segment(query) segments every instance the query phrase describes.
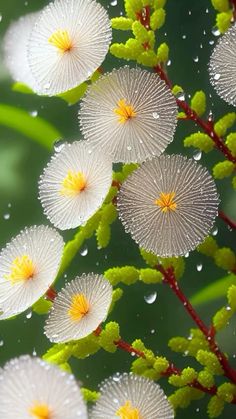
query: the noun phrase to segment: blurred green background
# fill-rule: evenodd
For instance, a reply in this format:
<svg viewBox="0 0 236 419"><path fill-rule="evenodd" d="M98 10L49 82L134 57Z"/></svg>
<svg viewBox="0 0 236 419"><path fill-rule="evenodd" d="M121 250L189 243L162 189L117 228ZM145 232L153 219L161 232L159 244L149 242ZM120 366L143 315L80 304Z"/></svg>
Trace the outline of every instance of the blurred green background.
<svg viewBox="0 0 236 419"><path fill-rule="evenodd" d="M168 68L168 73L173 82L184 87L186 95L191 95L197 90L203 89L208 95L208 111L212 111L215 119L232 109L216 96L209 82L207 67L211 51L217 39L212 33L215 17L215 13L209 0L200 0L191 2L187 0L167 0L167 22L159 34L158 43L165 41L170 45L171 64ZM50 157L50 152L22 135L0 125L0 246L2 247L25 226L47 222L37 197L37 184L39 176ZM130 342L139 337L157 354L166 355L180 367L187 366L188 359L170 352L167 345L168 339L176 335L188 336L188 329L194 326L182 307L166 286L146 286L142 284L136 284L129 288L125 287L124 297L117 305L111 317L120 323L122 337ZM77 117L78 106L69 107L65 102L56 98L44 98L16 93L11 90L12 82L0 56L0 102L24 109L30 113L36 114L50 122L62 133L62 138L70 141L80 138ZM112 228L113 235L109 249L97 250L95 239L88 240L86 256L78 254L67 274L68 281L81 272L102 272L109 267L127 265L145 266L139 255L138 248L124 232L118 220ZM44 316L40 317L28 311L15 319L0 322L0 366L11 357L26 353L36 353L41 356L50 345L43 333ZM73 370L85 386L95 390L100 381L114 372L128 370L132 359L128 354L118 351L113 355L100 351L97 355L83 361L74 361ZM222 270L217 268L206 258L194 251L186 261L186 271L182 281L182 287L188 296L225 274ZM0 42L6 29L11 21L28 12L39 9L48 3L44 0L0 0ZM235 326L233 320L225 331L219 335L219 341L223 350L229 353L232 364L236 366L236 345ZM230 217L235 215L236 200L228 181L220 181L218 185L221 198L221 207ZM185 150L182 145L183 136L196 130L192 122L179 122L174 144L169 147L168 152L177 152L192 156L194 150ZM207 397L202 401L195 402L185 411L179 411L176 418L207 418L206 411ZM217 237L220 244L235 247L235 233L229 231L224 223L218 219L216 224L219 230ZM223 299L199 308L200 315L209 324L212 315L216 309L224 304ZM101 1L111 16L118 16L123 9L123 1L105 1ZM209 156L202 156L201 163L211 168L215 161L222 159L218 152L214 152ZM103 66L106 71L124 63L109 56ZM229 406L224 411L223 418L233 418L235 408ZM154 304L148 304L144 297L156 292L157 296ZM66 240L73 236L73 230L63 234ZM169 395L170 388L163 379L161 383ZM200 262L203 266L202 271L198 272L196 267ZM120 32L114 32L114 39L119 40ZM66 280L62 278L58 287Z"/></svg>

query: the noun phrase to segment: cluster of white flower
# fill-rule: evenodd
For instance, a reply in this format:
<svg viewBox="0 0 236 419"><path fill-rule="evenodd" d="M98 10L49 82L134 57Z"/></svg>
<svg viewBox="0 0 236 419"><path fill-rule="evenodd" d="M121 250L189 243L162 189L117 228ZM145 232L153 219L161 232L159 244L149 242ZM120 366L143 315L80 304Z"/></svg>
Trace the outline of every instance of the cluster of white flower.
<svg viewBox="0 0 236 419"><path fill-rule="evenodd" d="M101 206L109 190L112 180L112 162L137 162L141 165L121 186L117 205L122 223L139 245L161 256L175 256L182 255L195 248L206 236L212 227L216 216L219 200L214 182L207 170L194 161L180 156L161 155L173 138L177 121L177 109L175 97L159 76L142 69L125 66L101 77L89 87L80 107L79 118L84 140L64 145L63 149L54 155L42 174L39 184L39 197L47 217L56 228L63 230L83 225ZM55 0L42 11L21 18L10 26L5 37L5 61L13 78L28 85L37 93L50 96L65 92L88 80L101 64L107 54L111 38L111 30L108 15L104 8L94 0ZM55 229L43 226L27 228L10 242L0 254L0 319L5 319L24 311L42 297L56 278L63 251L63 240ZM67 375L37 359L26 357L8 363L0 375L0 416L6 418L31 417L41 419L87 417L87 412L75 380ZM112 287L103 276L91 273L77 277L65 286L55 299L45 327L45 333L52 342L66 342L84 337L93 332L106 319L112 297ZM126 374L109 379L101 389L101 398L91 412L92 418L173 418L173 411L159 386L146 379ZM15 404L15 393L19 395Z"/></svg>

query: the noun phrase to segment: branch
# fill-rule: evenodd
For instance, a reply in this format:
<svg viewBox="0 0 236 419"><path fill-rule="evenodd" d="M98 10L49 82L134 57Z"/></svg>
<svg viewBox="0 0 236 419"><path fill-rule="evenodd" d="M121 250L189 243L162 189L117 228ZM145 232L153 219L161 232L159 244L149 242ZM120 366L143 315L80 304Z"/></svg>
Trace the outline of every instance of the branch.
<svg viewBox="0 0 236 419"><path fill-rule="evenodd" d="M228 217L223 211L219 211L219 217L232 229L236 229L236 222L235 222Z"/></svg>
<svg viewBox="0 0 236 419"><path fill-rule="evenodd" d="M179 107L184 111L186 115L188 120L194 121L198 126L202 128L205 133L212 139L215 144L215 146L219 151L223 153L226 158L231 162L236 163L236 157L234 157L224 142L222 138L218 136L214 129L212 121L206 121L199 117L195 111L189 106L187 102L176 98L176 102ZM160 77L171 89L172 83L169 79L163 68L159 65L154 67L154 70Z"/></svg>
<svg viewBox="0 0 236 419"><path fill-rule="evenodd" d="M209 328L205 325L187 298L179 287L174 272L173 268L169 268L165 270L162 265L157 265L155 268L163 274L164 279L163 281L169 285L171 289L176 295L183 305L185 309L198 327L202 332L207 339L211 351L215 354L219 361L226 377L232 382L236 385L236 371L230 365L226 357L220 350L214 338L215 334L215 330L213 326Z"/></svg>

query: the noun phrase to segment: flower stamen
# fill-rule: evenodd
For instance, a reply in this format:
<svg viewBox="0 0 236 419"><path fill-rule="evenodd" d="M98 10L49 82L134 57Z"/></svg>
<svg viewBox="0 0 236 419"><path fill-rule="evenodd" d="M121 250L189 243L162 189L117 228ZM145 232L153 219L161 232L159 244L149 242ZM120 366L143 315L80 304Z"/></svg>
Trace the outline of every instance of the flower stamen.
<svg viewBox="0 0 236 419"><path fill-rule="evenodd" d="M12 284L16 283L20 281L25 281L33 278L33 277L35 273L35 267L33 262L27 255L23 255L23 256L15 258L12 263L11 268L11 273L8 275L6 275L6 279L11 280Z"/></svg>
<svg viewBox="0 0 236 419"><path fill-rule="evenodd" d="M126 401L126 403L117 410L116 415L116 416L120 416L121 419L141 419L141 417L138 409L132 407L132 405L130 401Z"/></svg>
<svg viewBox="0 0 236 419"><path fill-rule="evenodd" d="M68 311L68 314L70 318L74 321L79 321L88 313L90 306L88 301L84 294L75 294L72 298L71 306L70 307Z"/></svg>
<svg viewBox="0 0 236 419"><path fill-rule="evenodd" d="M49 408L46 404L42 404L36 403L35 404L32 408L30 408L29 412L33 417L35 419L51 419L52 417Z"/></svg>
<svg viewBox="0 0 236 419"><path fill-rule="evenodd" d="M77 172L68 171L67 175L62 182L63 187L60 192L62 195L69 196L73 196L77 195L83 191L86 187L86 180L84 174L81 172Z"/></svg>
<svg viewBox="0 0 236 419"><path fill-rule="evenodd" d="M174 200L175 194L176 196L175 192L165 193L161 192L159 197L155 202L156 205L160 206L161 210L165 213L169 211L175 211L177 207L177 205L175 201Z"/></svg>
<svg viewBox="0 0 236 419"><path fill-rule="evenodd" d="M71 50L73 46L71 38L67 30L58 30L52 34L48 39L48 42L52 45L59 49L59 51L63 53L67 52Z"/></svg>
<svg viewBox="0 0 236 419"><path fill-rule="evenodd" d="M129 104L127 104L125 99L122 99L117 102L118 108L116 108L113 110L115 114L117 114L119 117L119 121L120 123L124 123L128 120L136 116L136 112L134 110L133 106Z"/></svg>

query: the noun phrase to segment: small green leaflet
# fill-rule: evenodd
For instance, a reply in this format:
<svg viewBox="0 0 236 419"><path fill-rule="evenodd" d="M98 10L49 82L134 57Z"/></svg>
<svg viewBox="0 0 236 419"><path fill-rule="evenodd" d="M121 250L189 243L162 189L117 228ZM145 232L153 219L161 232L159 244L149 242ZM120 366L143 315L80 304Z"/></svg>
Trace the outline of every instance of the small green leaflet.
<svg viewBox="0 0 236 419"><path fill-rule="evenodd" d="M233 284L236 285L236 275L232 274L230 274L218 280L204 288L192 296L190 300L191 304L195 306L208 303L216 300L223 297L226 297L227 291L229 287L229 286Z"/></svg>

